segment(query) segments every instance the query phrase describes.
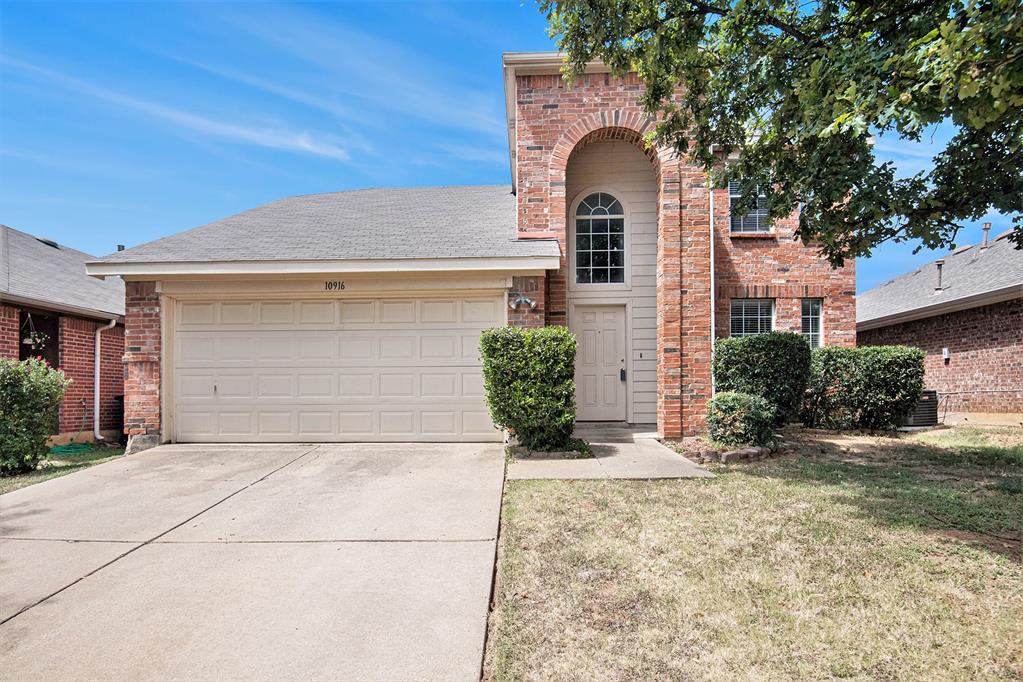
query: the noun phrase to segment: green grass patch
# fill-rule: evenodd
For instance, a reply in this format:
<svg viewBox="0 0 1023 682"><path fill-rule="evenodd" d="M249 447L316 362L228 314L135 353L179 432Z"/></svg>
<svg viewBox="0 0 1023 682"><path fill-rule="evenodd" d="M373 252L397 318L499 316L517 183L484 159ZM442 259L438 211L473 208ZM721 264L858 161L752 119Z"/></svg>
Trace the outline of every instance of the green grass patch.
<svg viewBox="0 0 1023 682"><path fill-rule="evenodd" d="M118 446L114 447L98 444L84 444L84 449L51 448L50 452L46 458L40 462L36 470L22 474L0 478L0 494L4 494L30 485L59 477L123 455L125 448Z"/></svg>

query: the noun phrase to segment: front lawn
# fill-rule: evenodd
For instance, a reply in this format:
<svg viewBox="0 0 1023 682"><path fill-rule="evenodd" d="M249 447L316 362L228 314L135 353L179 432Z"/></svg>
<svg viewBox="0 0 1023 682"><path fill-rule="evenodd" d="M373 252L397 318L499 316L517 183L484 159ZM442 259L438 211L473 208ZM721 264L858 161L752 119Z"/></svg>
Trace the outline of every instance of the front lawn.
<svg viewBox="0 0 1023 682"><path fill-rule="evenodd" d="M64 453L51 451L47 458L41 461L37 469L30 472L13 476L0 477L0 495L37 483L59 477L123 455L125 449L120 446L109 447L104 445L94 445L80 452Z"/></svg>
<svg viewBox="0 0 1023 682"><path fill-rule="evenodd" d="M794 455L752 463L712 467L718 478L678 481L508 481L504 501L494 610L490 622L484 677L497 680L546 679L1019 679L1023 674L1023 567L1019 541L1023 519L1023 429L958 428L895 438L802 432Z"/></svg>

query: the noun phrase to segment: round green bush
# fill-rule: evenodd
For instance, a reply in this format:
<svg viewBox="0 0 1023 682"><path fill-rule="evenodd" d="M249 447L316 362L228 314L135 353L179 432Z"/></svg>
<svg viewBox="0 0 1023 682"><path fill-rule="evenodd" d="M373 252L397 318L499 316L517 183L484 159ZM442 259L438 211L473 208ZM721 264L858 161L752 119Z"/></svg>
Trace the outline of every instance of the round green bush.
<svg viewBox="0 0 1023 682"><path fill-rule="evenodd" d="M0 475L12 475L33 470L48 451L47 442L56 421L58 407L70 382L62 371L51 368L44 360L32 359L21 362L8 359L0 359Z"/></svg>
<svg viewBox="0 0 1023 682"><path fill-rule="evenodd" d="M539 328L504 327L484 330L480 342L486 398L494 423L513 432L520 443L531 450L544 451L570 449L576 413L574 375L575 371L576 340L566 327L551 326Z"/></svg>
<svg viewBox="0 0 1023 682"><path fill-rule="evenodd" d="M713 441L728 445L766 445L772 441L776 410L764 397L738 392L724 392L717 395L709 402L707 420L709 435Z"/></svg>
<svg viewBox="0 0 1023 682"><path fill-rule="evenodd" d="M776 423L784 423L798 419L809 379L811 355L809 343L802 335L790 332L773 332L756 335L721 339L715 345L713 371L717 390L740 392L763 397L776 408Z"/></svg>

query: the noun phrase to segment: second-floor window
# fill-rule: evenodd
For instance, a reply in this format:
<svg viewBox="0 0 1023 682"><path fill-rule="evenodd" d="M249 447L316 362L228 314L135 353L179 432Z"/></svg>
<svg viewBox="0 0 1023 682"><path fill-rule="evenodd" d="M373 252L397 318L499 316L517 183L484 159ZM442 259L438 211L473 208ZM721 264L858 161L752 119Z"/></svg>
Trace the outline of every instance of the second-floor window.
<svg viewBox="0 0 1023 682"><path fill-rule="evenodd" d="M772 231L768 215L767 200L764 194L758 192L756 207L753 211L745 214L738 214L730 210L733 205L738 202L742 195L740 182L735 181L729 181L729 190L730 230L734 233L763 233Z"/></svg>
<svg viewBox="0 0 1023 682"><path fill-rule="evenodd" d="M623 208L619 201L609 193L597 192L589 195L579 203L575 217L575 283L587 284L623 283L625 279L625 220Z"/></svg>

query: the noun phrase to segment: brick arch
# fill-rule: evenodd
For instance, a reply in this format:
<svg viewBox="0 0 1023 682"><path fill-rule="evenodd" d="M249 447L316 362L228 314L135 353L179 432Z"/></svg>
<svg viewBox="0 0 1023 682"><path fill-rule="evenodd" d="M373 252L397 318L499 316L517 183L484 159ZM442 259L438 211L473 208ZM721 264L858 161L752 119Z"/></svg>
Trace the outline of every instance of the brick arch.
<svg viewBox="0 0 1023 682"><path fill-rule="evenodd" d="M682 295L683 245L682 224L682 165L672 150L646 145L644 137L655 121L637 110L614 109L596 112L582 117L566 129L552 150L547 170L549 217L548 228L561 242L563 255L567 246L567 168L573 152L595 142L610 140L620 140L634 145L644 152L654 167L657 186L657 336L657 419L659 432L665 436L680 436L684 431L691 431L699 421L699 416L693 413L683 414L686 400L694 397L682 381L683 372L691 373L690 361L683 366L683 349L686 324L695 320L684 320L686 307ZM561 271L548 277L553 310L567 309L566 264L563 260ZM691 314L702 313L709 318L709 312L690 310ZM696 403L701 411L704 400L698 398ZM704 362L710 357L701 353L700 361Z"/></svg>

